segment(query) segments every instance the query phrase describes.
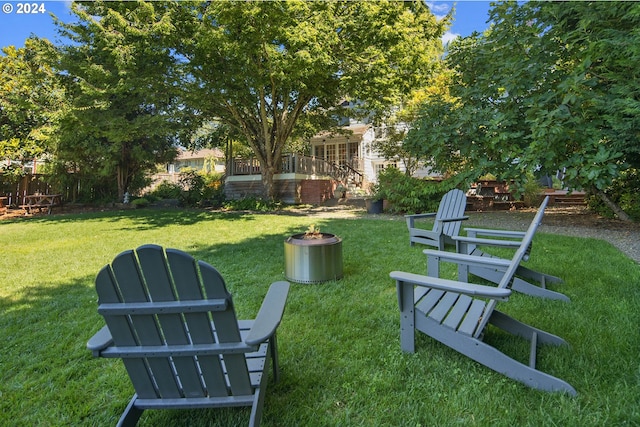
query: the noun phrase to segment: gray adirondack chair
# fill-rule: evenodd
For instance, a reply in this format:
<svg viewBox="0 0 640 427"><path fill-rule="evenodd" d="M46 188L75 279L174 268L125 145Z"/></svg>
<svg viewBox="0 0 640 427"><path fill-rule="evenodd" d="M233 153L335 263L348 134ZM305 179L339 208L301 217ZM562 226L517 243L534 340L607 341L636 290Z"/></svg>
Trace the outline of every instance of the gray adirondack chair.
<svg viewBox="0 0 640 427"><path fill-rule="evenodd" d="M96 357L121 358L136 391L117 424L134 427L145 409L211 408L233 406L251 406L250 425L258 426L260 422L269 367L271 359L276 382L279 376L276 330L282 318L289 289L289 282L276 282L271 285L255 320L237 320L231 295L227 290L223 278L215 268L181 251L153 245L146 245L122 253L100 271L96 279L96 288L99 298L98 312L104 316L106 325L88 341L87 346Z"/></svg>
<svg viewBox="0 0 640 427"><path fill-rule="evenodd" d="M507 301L511 293L510 287L521 260L527 253L529 245L525 244L520 246L504 272L497 287L487 286L404 272L394 271L389 274L396 282L401 322L401 347L405 352L415 352L415 333L416 329L474 360L508 377L521 382L530 387L546 391L563 391L575 396L576 390L565 381L536 369L537 348L541 344L563 345L567 344L562 338L525 324L497 310L496 306L499 301ZM486 329L489 324L530 341L530 353L528 365L514 359L483 341ZM531 224L524 240L528 240L535 233L535 224ZM443 256L448 253L440 252Z"/></svg>
<svg viewBox="0 0 640 427"><path fill-rule="evenodd" d="M512 248L516 249L524 245L525 252L517 268L511 284L511 289L528 295L550 299L566 301L571 301L566 295L547 288L548 283L560 284L564 282L561 278L527 268L523 263L529 259L532 248L534 235L541 222L549 200L548 195L543 200L527 231L526 232L466 228L467 236L452 236L456 244L458 254L440 254L427 250L423 251L427 255L428 275L439 277L437 270L439 261L446 261L459 264L458 280L467 282L469 273L498 284L510 264L510 260L493 256L481 250L479 245L486 246ZM495 237L490 239L485 237Z"/></svg>
<svg viewBox="0 0 640 427"><path fill-rule="evenodd" d="M458 189L453 189L446 193L443 197L439 205L438 211L434 213L407 215L405 217L409 233L410 244L412 247L415 243L419 243L436 247L440 250L444 250L446 244L455 244L451 237L459 234L462 221L469 218L463 215L466 207L466 196L464 192ZM432 230L428 230L417 226L416 219L434 218L434 222Z"/></svg>

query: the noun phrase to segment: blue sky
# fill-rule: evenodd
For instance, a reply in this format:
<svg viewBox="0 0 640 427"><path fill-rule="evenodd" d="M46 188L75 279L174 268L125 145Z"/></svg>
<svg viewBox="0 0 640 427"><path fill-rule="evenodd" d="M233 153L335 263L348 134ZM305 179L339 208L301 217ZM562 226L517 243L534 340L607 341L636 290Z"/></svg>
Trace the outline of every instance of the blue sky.
<svg viewBox="0 0 640 427"><path fill-rule="evenodd" d="M26 38L33 34L50 40L55 43L58 38L50 13L52 13L63 21L68 21L73 18L69 13L70 0L48 1L20 1L0 0L1 9L0 16L0 47L11 45L22 47ZM456 8L455 19L449 33L445 37L445 42L458 35L463 36L468 36L474 31L484 31L488 26L486 22L488 18L489 1L474 1L467 0L455 2ZM437 16L443 16L454 6L454 1L427 1L433 13ZM39 6L34 11L30 6L35 3Z"/></svg>

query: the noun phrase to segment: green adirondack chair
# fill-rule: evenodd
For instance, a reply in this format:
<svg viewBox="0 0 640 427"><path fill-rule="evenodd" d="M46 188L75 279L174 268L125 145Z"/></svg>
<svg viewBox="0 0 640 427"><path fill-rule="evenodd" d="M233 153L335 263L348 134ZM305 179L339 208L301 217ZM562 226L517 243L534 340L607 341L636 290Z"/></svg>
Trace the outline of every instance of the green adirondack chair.
<svg viewBox="0 0 640 427"><path fill-rule="evenodd" d="M118 425L134 427L145 409L175 409L247 406L252 407L249 426L258 426L260 422L269 367L271 359L276 382L279 373L276 331L284 311L289 288L289 282L275 282L270 287L255 320L237 320L231 295L227 290L223 278L215 268L181 251L153 245L147 245L121 253L100 271L96 279L96 288L99 298L98 312L104 316L106 325L88 341L87 346L96 357L121 358L136 392L120 418Z"/></svg>

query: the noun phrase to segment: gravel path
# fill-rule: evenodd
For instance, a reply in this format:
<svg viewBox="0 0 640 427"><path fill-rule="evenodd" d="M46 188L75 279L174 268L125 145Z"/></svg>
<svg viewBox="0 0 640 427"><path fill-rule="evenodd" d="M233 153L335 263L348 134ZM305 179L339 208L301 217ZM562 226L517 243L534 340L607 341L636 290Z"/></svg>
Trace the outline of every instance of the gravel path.
<svg viewBox="0 0 640 427"><path fill-rule="evenodd" d="M545 233L602 239L611 243L636 262L640 264L640 227L636 224L625 224L619 221L601 220L604 224L598 222L598 217L594 218L595 222L591 224L583 221L572 221L572 214L554 214L554 209L548 209L538 230ZM534 214L527 214L481 213L470 215L470 220L466 222L464 226L471 226L487 228L500 228L526 231ZM608 227L606 223L611 223Z"/></svg>
<svg viewBox="0 0 640 427"><path fill-rule="evenodd" d="M588 212L585 208L579 207L559 208L549 207L545 212L539 231L545 233L602 239L611 243L632 259L640 264L640 223L627 223L620 221L603 218ZM494 228L525 231L536 214L534 208L514 211L468 212L470 219L463 224L467 227L488 228ZM365 218L369 217L374 218L384 217L405 221L402 215L366 215L361 207L339 205L296 210L290 213L295 214L329 218L341 218L354 217Z"/></svg>

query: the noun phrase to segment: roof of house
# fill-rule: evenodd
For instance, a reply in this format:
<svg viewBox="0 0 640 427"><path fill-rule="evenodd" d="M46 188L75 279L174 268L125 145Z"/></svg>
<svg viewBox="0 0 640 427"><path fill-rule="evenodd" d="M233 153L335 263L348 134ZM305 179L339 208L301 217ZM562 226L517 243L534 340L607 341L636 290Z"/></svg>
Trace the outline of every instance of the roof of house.
<svg viewBox="0 0 640 427"><path fill-rule="evenodd" d="M224 154L222 150L218 148L212 149L204 149L193 151L189 150L181 149L177 158L177 160L185 160L205 158L224 158Z"/></svg>
<svg viewBox="0 0 640 427"><path fill-rule="evenodd" d="M340 139L351 139L357 141L361 140L363 135L373 126L369 124L358 123L343 127L342 129L352 132L345 135L335 132L323 131L311 138L312 141L316 141L320 140L329 139L335 140Z"/></svg>

